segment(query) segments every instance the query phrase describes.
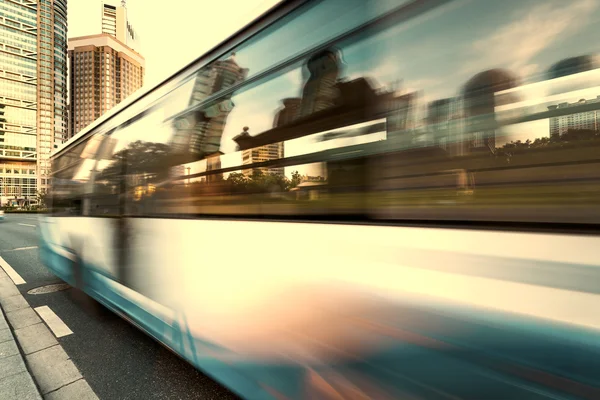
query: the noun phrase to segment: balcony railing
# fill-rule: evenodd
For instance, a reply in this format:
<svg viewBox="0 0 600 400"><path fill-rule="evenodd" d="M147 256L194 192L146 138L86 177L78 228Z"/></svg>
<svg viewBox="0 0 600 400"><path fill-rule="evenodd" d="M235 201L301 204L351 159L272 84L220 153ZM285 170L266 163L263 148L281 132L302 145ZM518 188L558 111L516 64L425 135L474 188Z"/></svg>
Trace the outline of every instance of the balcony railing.
<svg viewBox="0 0 600 400"><path fill-rule="evenodd" d="M34 161L37 160L37 152L33 151L20 150L4 149L0 149L0 158L6 158L26 160L30 160Z"/></svg>

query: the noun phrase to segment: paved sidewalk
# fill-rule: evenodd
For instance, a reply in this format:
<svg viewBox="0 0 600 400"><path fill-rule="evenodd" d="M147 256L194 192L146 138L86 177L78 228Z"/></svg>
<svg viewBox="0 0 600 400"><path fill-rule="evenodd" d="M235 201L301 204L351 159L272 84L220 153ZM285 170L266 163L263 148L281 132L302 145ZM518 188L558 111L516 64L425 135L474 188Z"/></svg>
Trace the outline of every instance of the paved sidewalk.
<svg viewBox="0 0 600 400"><path fill-rule="evenodd" d="M4 312L0 310L0 398L5 399L37 399L41 400L42 398L29 372L26 367L23 356L19 349L12 332L6 320ZM6 274L0 270L0 297L3 301L17 295L21 297L17 288Z"/></svg>
<svg viewBox="0 0 600 400"><path fill-rule="evenodd" d="M98 398L63 349L52 332L29 305L9 276L0 267L0 400L28 400L32 399L59 400L68 399L97 400Z"/></svg>

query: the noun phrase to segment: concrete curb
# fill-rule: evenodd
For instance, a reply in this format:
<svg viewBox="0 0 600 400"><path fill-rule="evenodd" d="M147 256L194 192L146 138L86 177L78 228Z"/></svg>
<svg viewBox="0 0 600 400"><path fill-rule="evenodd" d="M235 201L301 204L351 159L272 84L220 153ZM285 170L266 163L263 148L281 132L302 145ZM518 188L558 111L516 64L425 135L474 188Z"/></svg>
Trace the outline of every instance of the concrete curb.
<svg viewBox="0 0 600 400"><path fill-rule="evenodd" d="M52 332L29 305L8 275L0 267L0 399L17 400L63 400L68 399L97 400L98 398L61 346Z"/></svg>

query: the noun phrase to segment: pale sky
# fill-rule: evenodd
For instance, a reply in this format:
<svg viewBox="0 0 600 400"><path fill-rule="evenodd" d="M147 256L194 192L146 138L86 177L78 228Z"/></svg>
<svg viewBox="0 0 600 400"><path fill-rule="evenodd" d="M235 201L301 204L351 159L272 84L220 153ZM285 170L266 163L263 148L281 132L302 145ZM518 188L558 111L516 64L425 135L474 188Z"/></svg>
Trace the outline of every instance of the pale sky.
<svg viewBox="0 0 600 400"><path fill-rule="evenodd" d="M168 2L156 0L127 0L128 17L141 39L141 53L146 61L146 71L145 84L153 86L199 56L279 2L279 0L222 0L218 1L200 0L172 0ZM68 38L101 33L101 0L68 0ZM107 0L110 4L120 5L120 0Z"/></svg>

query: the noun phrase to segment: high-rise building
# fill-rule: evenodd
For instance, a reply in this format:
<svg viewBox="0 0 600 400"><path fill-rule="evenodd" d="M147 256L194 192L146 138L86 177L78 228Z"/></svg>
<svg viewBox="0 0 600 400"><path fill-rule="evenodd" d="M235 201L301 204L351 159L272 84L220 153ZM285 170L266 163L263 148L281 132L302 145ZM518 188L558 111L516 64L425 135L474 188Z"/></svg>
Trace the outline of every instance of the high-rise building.
<svg viewBox="0 0 600 400"><path fill-rule="evenodd" d="M596 111L586 111L584 112L578 112L566 115L555 117L551 117L549 121L549 131L550 137L556 137L564 134L570 130L600 130L600 112ZM585 104L596 103L600 102L600 96L597 96L597 98L588 100L582 99L574 103L563 103L556 105L548 106L548 110L565 109L576 107Z"/></svg>
<svg viewBox="0 0 600 400"><path fill-rule="evenodd" d="M309 74L307 81L305 82L302 94L302 102L300 106L299 117L304 117L323 110L333 107L340 94L337 89L337 85L341 70L341 59L336 49L331 50L325 50L313 56L307 61L306 68Z"/></svg>
<svg viewBox="0 0 600 400"><path fill-rule="evenodd" d="M38 189L46 189L50 170L49 158L51 151L66 139L67 127L67 0L11 0L0 2L0 99L4 114L0 121L0 200L3 205L9 202L20 203L35 196Z"/></svg>
<svg viewBox="0 0 600 400"><path fill-rule="evenodd" d="M451 107L451 103L452 99L448 98L444 99L440 99L430 102L428 106L428 124L433 126L439 128L438 124L443 124L447 122L450 117Z"/></svg>
<svg viewBox="0 0 600 400"><path fill-rule="evenodd" d="M206 161L206 171L212 171L221 169L221 156L225 153L219 152L212 154L207 156ZM206 181L210 183L214 182L218 182L223 180L223 173L218 173L216 174L211 174L206 177Z"/></svg>
<svg viewBox="0 0 600 400"><path fill-rule="evenodd" d="M445 149L447 145L449 132L449 125L451 114L451 109L452 99L448 98L440 99L430 102L428 106L428 112L427 119L428 129L432 136L432 141L438 146Z"/></svg>
<svg viewBox="0 0 600 400"><path fill-rule="evenodd" d="M479 73L473 77L464 85L463 94L464 115L469 121L469 134L472 138L470 151L480 151L494 153L496 145L496 132L495 125L496 121L495 108L498 104L498 100L496 93L505 91L518 86L517 78L509 71L501 69L491 69Z"/></svg>
<svg viewBox="0 0 600 400"><path fill-rule="evenodd" d="M233 108L233 104L229 98L223 98L221 102L197 111L189 113L182 117L177 119L175 123L176 134L174 136L172 145L180 152L185 153L197 160L220 151L221 139L226 123L227 117ZM217 61L202 69L197 73L188 106L199 104L211 95L245 80L249 69L239 67L233 55L224 60Z"/></svg>
<svg viewBox="0 0 600 400"><path fill-rule="evenodd" d="M466 156L469 152L469 140L465 133L466 129L465 113L464 108L464 101L462 97L459 96L452 99L450 106L450 119L448 123L449 127L448 143L445 148L450 156Z"/></svg>
<svg viewBox="0 0 600 400"><path fill-rule="evenodd" d="M245 165L279 159L283 157L283 142L265 145L251 150L244 150L242 155L243 159L243 165ZM247 169L243 170L244 175L251 176L255 170L259 170L264 174L284 175L284 168L262 167L257 168Z"/></svg>
<svg viewBox="0 0 600 400"><path fill-rule="evenodd" d="M128 11L126 7L126 2L123 0L120 6L115 5L115 3L110 1L102 1L102 20L101 33L105 33L117 38L121 42L125 44L129 47L139 52L141 45L139 35L134 29L128 17Z"/></svg>
<svg viewBox="0 0 600 400"><path fill-rule="evenodd" d="M143 86L145 67L145 62L142 56L109 34L99 34L69 39L69 55L70 75L69 84L70 112L69 137L73 136L131 94Z"/></svg>
<svg viewBox="0 0 600 400"><path fill-rule="evenodd" d="M247 165L262 162L283 158L283 143L279 142L266 145L251 149L243 150L242 155L242 161L243 165ZM279 168L260 167L256 168L245 169L242 171L244 175L251 176L255 171L259 171L265 174L271 174L284 175L284 168ZM244 127L244 134L248 134L248 127Z"/></svg>
<svg viewBox="0 0 600 400"><path fill-rule="evenodd" d="M278 111L275 116L273 124L273 128L284 126L289 124L298 118L300 109L302 102L302 98L287 98L282 100L283 108Z"/></svg>
<svg viewBox="0 0 600 400"><path fill-rule="evenodd" d="M243 165L247 165L259 162L263 162L283 158L284 154L284 142L278 142L262 146L257 148L244 150L242 153L242 159ZM291 123L298 118L302 102L302 98L287 98L283 100L283 108L276 113L273 124L273 128L284 126ZM285 171L283 167L276 168L261 167L257 169L266 174L271 174L284 175ZM249 176L253 174L255 169L243 169L244 175ZM243 135L249 130L245 126Z"/></svg>

